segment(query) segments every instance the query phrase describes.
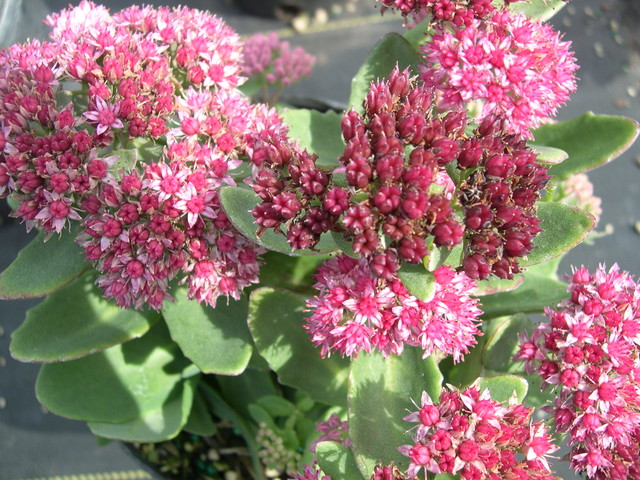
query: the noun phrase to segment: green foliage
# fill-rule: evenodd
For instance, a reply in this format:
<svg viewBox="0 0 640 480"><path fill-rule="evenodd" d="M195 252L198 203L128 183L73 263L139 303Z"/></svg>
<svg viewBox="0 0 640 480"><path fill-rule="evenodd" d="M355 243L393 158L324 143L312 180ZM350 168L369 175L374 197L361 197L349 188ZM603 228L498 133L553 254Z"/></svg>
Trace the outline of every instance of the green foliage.
<svg viewBox="0 0 640 480"><path fill-rule="evenodd" d="M109 423L89 422L88 426L95 435L102 437L130 442L158 442L168 440L178 435L188 421L194 399L194 389L198 381L196 377L180 383L177 387L177 392L160 407L142 414L138 418L122 423Z"/></svg>
<svg viewBox="0 0 640 480"><path fill-rule="evenodd" d="M203 373L214 373L224 375L239 375L247 367L253 351L251 338L246 321L248 313L248 303L246 299L224 301L220 299L214 309L202 303L188 299L186 289L181 288L175 292L175 302L164 302L163 313L172 338L180 347L184 355L192 361Z"/></svg>
<svg viewBox="0 0 640 480"><path fill-rule="evenodd" d="M217 429L207 404L199 390L196 390L193 400L193 404L186 423L183 427L183 430L197 435L206 436L211 436L216 433Z"/></svg>
<svg viewBox="0 0 640 480"><path fill-rule="evenodd" d="M397 64L401 70L408 68L415 70L420 58L413 46L403 37L394 33L390 33L385 36L373 49L352 80L351 92L349 100L349 106L359 112L363 111L362 103L366 97L371 82L385 78Z"/></svg>
<svg viewBox="0 0 640 480"><path fill-rule="evenodd" d="M317 166L329 169L335 169L338 165L338 157L342 155L345 145L342 139L341 123L342 115L333 111L328 111L324 113L307 109L285 109L282 113L283 120L289 127L289 136L297 140L301 146L310 152L318 155Z"/></svg>
<svg viewBox="0 0 640 480"><path fill-rule="evenodd" d="M528 146L536 153L536 157L538 162L544 164L551 165L555 165L559 164L568 158L568 154L564 151L557 148L546 146L537 145L529 144Z"/></svg>
<svg viewBox="0 0 640 480"><path fill-rule="evenodd" d="M175 391L180 389L184 371L190 363L181 356L176 344L171 341L164 322L158 322L143 337L76 360L43 365L36 380L36 394L41 403L50 411L60 416L93 422L122 423L138 418L161 408Z"/></svg>
<svg viewBox="0 0 640 480"><path fill-rule="evenodd" d="M527 17L544 21L549 20L565 6L567 2L563 0L527 0L527 1L511 3L510 6L511 10L517 13L524 13ZM502 0L499 1L502 5Z"/></svg>
<svg viewBox="0 0 640 480"><path fill-rule="evenodd" d="M484 296L502 292L508 292L517 289L524 281L524 276L520 274L516 274L513 279L501 279L493 276L483 280L477 280L476 283L477 288L473 295L477 296Z"/></svg>
<svg viewBox="0 0 640 480"><path fill-rule="evenodd" d="M321 470L334 479L364 480L363 474L359 471L352 451L348 448L336 442L330 441L322 441L316 447L316 457Z"/></svg>
<svg viewBox="0 0 640 480"><path fill-rule="evenodd" d="M581 209L560 203L552 202L543 202L538 204L538 215L542 231L533 241L534 247L527 257L519 263L523 266L532 265L543 263L560 256L582 242L593 229L595 225L595 220L593 216Z"/></svg>
<svg viewBox="0 0 640 480"><path fill-rule="evenodd" d="M75 243L77 231L65 232L59 237L55 236L44 242L46 234L42 232L24 248L20 251L17 257L0 275L0 299L16 299L37 298L53 292L63 287L81 275L89 266L85 259L80 246Z"/></svg>
<svg viewBox="0 0 640 480"><path fill-rule="evenodd" d="M256 347L269 364L270 368L276 372L281 383L297 388L307 393L316 401L332 405L345 405L347 388L348 367L349 363L346 359L335 356L323 359L303 328L305 300L291 293L266 287L258 289L251 294L249 308L249 325Z"/></svg>
<svg viewBox="0 0 640 480"><path fill-rule="evenodd" d="M247 417L240 414L233 408L221 397L217 391L205 382L201 382L200 388L211 410L220 418L227 420L237 428L246 443L248 449L252 460L252 464L256 480L263 480L265 477L262 471L263 470L259 460L258 452L259 448L255 440L257 428L248 421Z"/></svg>
<svg viewBox="0 0 640 480"><path fill-rule="evenodd" d="M436 288L436 283L434 274L431 272L426 270L423 265L415 265L403 263L399 269L398 276L402 283L413 296L424 302L428 302L432 300L435 294Z"/></svg>
<svg viewBox="0 0 640 480"><path fill-rule="evenodd" d="M519 333L530 332L534 326L532 321L525 314L517 314L512 316L506 317L496 318L486 322L484 326L485 340L485 344L482 354L482 363L484 367L490 370L501 372L511 372L515 373L521 370L521 365L513 360L514 355L518 352L520 341Z"/></svg>
<svg viewBox="0 0 640 480"><path fill-rule="evenodd" d="M481 390L488 389L493 400L500 402L507 402L515 393L518 403L522 403L527 392L528 388L528 382L523 378L516 375L497 375L499 376L484 377L479 379L479 386Z"/></svg>
<svg viewBox="0 0 640 480"><path fill-rule="evenodd" d="M122 309L102 298L101 294L92 283L93 276L85 275L71 284L51 294L42 303L28 310L25 322L13 332L10 347L12 356L20 361L31 362L56 362L78 358L94 353L143 335L161 316L156 313Z"/></svg>
<svg viewBox="0 0 640 480"><path fill-rule="evenodd" d="M631 146L638 135L639 124L631 119L619 116L598 115L588 112L576 118L566 121L544 125L534 131L535 143L564 150L570 157L561 163L552 167L549 171L551 175L564 179L573 174L584 172L605 164L619 156Z"/></svg>
<svg viewBox="0 0 640 480"><path fill-rule="evenodd" d="M511 292L503 292L485 296L481 300L484 319L512 315L518 313L543 313L544 307L555 305L567 297L566 284L559 281L547 272L548 266L543 264L528 268L524 275L525 279L521 286Z"/></svg>
<svg viewBox="0 0 640 480"><path fill-rule="evenodd" d="M311 287L315 282L313 275L316 271L319 264L328 257L321 255L293 257L276 252L270 251L262 255L264 262L260 269L260 285L286 289L291 291L302 292L311 291Z"/></svg>
<svg viewBox="0 0 640 480"><path fill-rule="evenodd" d="M280 393L271 377L270 372L251 369L247 368L243 373L237 376L217 376L216 380L219 386L219 392L222 398L233 405L235 410L247 418L249 414L248 405L256 402L264 396L277 395Z"/></svg>
<svg viewBox="0 0 640 480"><path fill-rule="evenodd" d="M357 466L364 477L369 478L377 462L385 464L392 462L402 467L407 465L407 459L396 450L398 446L407 443L406 431L409 425L402 419L407 415L407 410L414 407L412 401L419 403L424 390L434 399L439 398L442 377L435 360L431 357L422 360L420 351L413 347L407 347L402 356L392 356L386 359L379 353L361 353L352 362L349 385L349 431Z"/></svg>
<svg viewBox="0 0 640 480"><path fill-rule="evenodd" d="M258 237L254 216L250 213L254 207L260 203L260 199L253 191L240 187L227 186L220 190L220 201L231 223L245 236L267 249L293 256L318 255L330 253L337 249L329 233L323 234L315 250L293 250L289 245L284 235L276 233L272 230L266 230Z"/></svg>

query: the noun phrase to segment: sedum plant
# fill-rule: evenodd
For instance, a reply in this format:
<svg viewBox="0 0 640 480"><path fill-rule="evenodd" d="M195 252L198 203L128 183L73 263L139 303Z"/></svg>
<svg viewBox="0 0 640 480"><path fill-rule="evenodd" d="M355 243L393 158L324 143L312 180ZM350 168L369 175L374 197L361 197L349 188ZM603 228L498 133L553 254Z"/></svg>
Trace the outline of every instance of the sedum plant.
<svg viewBox="0 0 640 480"><path fill-rule="evenodd" d="M186 432L212 438L231 425L242 440L246 478L405 480L555 479L550 460L565 437L571 466L591 479L638 479L640 440L638 283L619 268L577 269L563 281L556 270L563 254L587 238L601 210L584 173L619 156L636 138L639 126L630 119L589 113L561 123L550 119L575 89L575 62L569 46L545 21L564 5L562 1L381 0L381 9L398 9L412 26L404 35L388 34L374 48L354 79L346 111L328 113L255 103L238 88L254 73L246 91L275 84L277 91L308 72L313 58L266 35L245 45L222 20L204 11L133 6L117 13L85 0L47 18L51 41L14 45L0 53L0 192L26 227L40 232L0 276L0 297L11 299L44 297L12 335L11 352L17 360L42 363L35 389L41 404L56 414L86 422L97 436L133 442L161 442ZM547 320L536 325L529 315L545 312Z"/></svg>

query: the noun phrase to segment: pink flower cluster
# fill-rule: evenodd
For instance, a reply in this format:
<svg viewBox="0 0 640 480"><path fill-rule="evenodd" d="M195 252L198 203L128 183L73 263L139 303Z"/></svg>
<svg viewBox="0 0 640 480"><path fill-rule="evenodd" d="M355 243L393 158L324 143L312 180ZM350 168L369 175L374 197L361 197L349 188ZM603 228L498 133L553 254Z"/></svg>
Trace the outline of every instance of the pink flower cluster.
<svg viewBox="0 0 640 480"><path fill-rule="evenodd" d="M406 70L401 73L396 67L386 79L372 84L364 103L364 116L352 110L343 117L342 130L346 144L338 169L332 172L317 167L315 157L291 144L285 137L264 138L254 151L253 160L257 167L253 188L263 201L252 212L261 229L287 227L286 237L293 249L314 248L323 232L334 231L351 243L355 252L367 258L373 273L385 279L393 278L402 260L416 264L429 254L428 244L451 248L467 237L464 269L471 278L484 279L491 274L510 279L518 270L518 259L531 252L533 239L539 232L535 203L548 179L546 168L535 163L536 156L521 139L504 133L505 119L490 115L471 134L466 134L467 116L459 110L441 113L432 106L433 90L413 81ZM462 179L455 185L449 176L451 172ZM459 221L458 206L462 209L464 224Z"/></svg>
<svg viewBox="0 0 640 480"><path fill-rule="evenodd" d="M356 260L345 255L340 255L327 261L318 268L316 288L319 295L307 301L307 308L311 313L305 326L314 344L321 347L321 354L326 357L334 351L346 356L355 356L361 350L368 352L376 349L385 356L402 353L405 344L419 346L424 352L424 358L437 350L453 357L457 363L475 342L475 336L480 334L477 325L481 312L476 299L470 297L476 285L463 273L457 273L448 267L440 267L434 272L436 285L433 299L427 302L420 301L409 293L400 280L396 278L388 280L376 277L372 273L365 259Z"/></svg>
<svg viewBox="0 0 640 480"><path fill-rule="evenodd" d="M562 302L557 309L547 309L546 314L550 321L539 325L530 337L525 339L516 358L525 361L527 373L537 372L541 376L543 388L551 387L556 395L555 405L548 407L553 414L557 431L568 433L571 448L570 461L576 471L585 472L589 478L620 480L640 477L640 391L638 384L640 377L640 287L627 272L621 272L615 265L607 271L602 265L592 274L584 267L574 271L572 281L569 286L570 298Z"/></svg>
<svg viewBox="0 0 640 480"><path fill-rule="evenodd" d="M425 18L430 18L430 22L434 24L447 22L453 25L468 25L475 19L484 19L497 9L491 0L379 0L383 5L383 13L386 8L396 9L401 12L403 16L412 16L416 21L420 21ZM504 0L505 5L519 1L520 0Z"/></svg>
<svg viewBox="0 0 640 480"><path fill-rule="evenodd" d="M438 91L440 104L447 107L458 107L474 101L481 101L482 105L478 117L478 122L492 114L502 114L507 119L506 130L533 139L530 130L536 128L550 116L555 116L557 109L567 101L570 94L576 90L575 72L577 68L569 42L562 41L559 34L548 25L528 19L525 15L515 15L504 9L482 20L475 20L463 27L452 27L448 25L438 25L429 41L423 47L426 64L421 67L421 78Z"/></svg>
<svg viewBox="0 0 640 480"><path fill-rule="evenodd" d="M316 430L322 434L313 442L313 443L310 447L311 452L315 452L316 445L323 441L335 441L345 446L349 446L351 445L349 437L349 426L348 421L342 421L338 415L334 413L325 421L319 422L316 426Z"/></svg>
<svg viewBox="0 0 640 480"><path fill-rule="evenodd" d="M531 421L533 409L512 401L506 406L491 399L488 389L481 393L478 387L472 386L462 391L452 388L441 393L438 403L434 403L428 394L424 392L418 410L405 417L405 421L418 423L413 432L413 444L400 447L400 452L409 457L411 463L407 472L408 476L415 476L422 470L435 474L442 473L457 474L464 480L500 480L509 479L554 480L547 457L557 449L543 423Z"/></svg>
<svg viewBox="0 0 640 480"><path fill-rule="evenodd" d="M331 480L331 477L322 474L315 461L313 465L304 465L303 472L301 473L299 472L290 477L289 476L289 480Z"/></svg>
<svg viewBox="0 0 640 480"><path fill-rule="evenodd" d="M159 309L174 278L187 285L189 297L214 306L219 295L238 298L243 288L258 280L259 255L263 250L236 232L220 208L217 191L222 184L234 184L230 174L252 150L256 134L285 135L285 129L275 111L253 104L234 89L240 82L241 43L238 35L212 14L184 8L131 7L112 15L106 8L84 0L79 5L48 17L47 22L52 28L51 43L32 42L0 52L0 196L11 195L21 203L13 214L22 217L28 228L39 226L50 232L60 232L74 221L82 220L79 242L100 273L96 283L120 306Z"/></svg>
<svg viewBox="0 0 640 480"><path fill-rule="evenodd" d="M301 47L292 48L288 41L281 41L275 31L266 35L261 33L252 35L244 43L242 64L244 73L248 76L260 76L269 84L275 85L288 86L298 81L303 77L310 75L316 60L314 56L308 53Z"/></svg>
<svg viewBox="0 0 640 480"><path fill-rule="evenodd" d="M370 480L418 480L418 477L412 477L406 476L394 465L377 465L374 469Z"/></svg>

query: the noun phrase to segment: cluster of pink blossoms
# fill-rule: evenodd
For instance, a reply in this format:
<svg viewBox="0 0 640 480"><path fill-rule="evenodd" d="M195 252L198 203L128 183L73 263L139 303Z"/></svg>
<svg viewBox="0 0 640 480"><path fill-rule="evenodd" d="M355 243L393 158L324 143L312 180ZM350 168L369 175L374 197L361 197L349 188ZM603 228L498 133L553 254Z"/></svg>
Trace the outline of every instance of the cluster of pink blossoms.
<svg viewBox="0 0 640 480"><path fill-rule="evenodd" d="M533 409L512 401L506 406L491 399L488 389L482 392L474 385L462 391L452 388L441 393L438 403L434 403L427 393L423 393L419 410L408 415L404 420L418 423L413 432L413 444L400 447L399 451L411 460L407 474L412 477L422 470L435 474L441 473L458 474L464 480L554 480L547 457L559 448L552 443L550 435L542 422L531 422Z"/></svg>
<svg viewBox="0 0 640 480"><path fill-rule="evenodd" d="M0 54L0 196L12 195L20 203L14 214L32 226L59 233L74 221L82 220L79 242L99 272L97 283L119 306L159 309L174 277L187 284L189 297L214 306L219 295L237 298L244 287L257 281L261 248L237 233L219 206L218 189L222 184L234 184L229 172L240 165L240 157L251 153L255 134L285 135L285 129L275 112L251 103L234 89L241 81L241 43L238 35L213 14L182 8L131 7L112 15L106 8L84 0L78 6L47 17L52 30L50 43L33 42L11 47Z"/></svg>
<svg viewBox="0 0 640 480"><path fill-rule="evenodd" d="M432 24L444 23L447 22L456 26L468 25L475 19L485 19L497 9L491 0L379 0L383 5L383 13L387 8L396 9L401 12L403 16L411 16L417 23L428 16ZM519 1L520 0L504 0L505 5Z"/></svg>
<svg viewBox="0 0 640 480"><path fill-rule="evenodd" d="M315 462L313 465L304 465L302 473L299 472L290 477L289 476L289 480L332 480L330 476L322 475L322 473Z"/></svg>
<svg viewBox="0 0 640 480"><path fill-rule="evenodd" d="M640 478L640 391L638 384L640 377L640 288L630 275L614 266L608 271L602 266L592 274L584 267L575 271L569 288L570 298L562 302L556 310L547 309L546 313L551 322L539 325L530 337L522 343L517 359L526 361L526 372L538 372L545 388L551 387L556 394L555 405L548 408L553 414L557 431L569 433L570 461L576 471L585 472L589 478L600 480L621 480Z"/></svg>
<svg viewBox="0 0 640 480"><path fill-rule="evenodd" d="M445 24L436 26L434 33L423 48L426 63L421 66L421 76L425 83L438 91L440 104L447 107L458 107L474 101L482 101L478 121L496 113L506 116L506 130L533 139L531 131L551 116L555 116L557 109L567 101L571 93L576 90L575 72L577 68L569 42L561 41L561 36L548 25L531 20L522 14L516 15L505 9L494 13L489 17L481 20L475 19L470 24L460 27Z"/></svg>
<svg viewBox="0 0 640 480"><path fill-rule="evenodd" d="M323 441L334 441L346 446L351 446L350 440L348 435L349 431L349 426L348 421L342 421L337 414L333 414L325 421L319 422L316 426L316 430L321 434L313 443L310 447L311 452L315 452L316 445Z"/></svg>
<svg viewBox="0 0 640 480"><path fill-rule="evenodd" d="M388 280L373 276L365 259L356 260L345 255L340 255L327 261L318 268L316 288L319 294L306 303L311 313L305 326L311 336L313 343L321 347L322 356L328 356L334 351L347 356L355 356L361 350L368 352L376 348L385 356L392 354L401 355L405 344L419 346L424 352L425 357L437 351L441 351L459 361L476 342L475 337L480 333L476 324L481 313L477 300L470 297L475 285L464 273L457 273L448 267L440 267L434 272L436 285L433 299L427 302L420 301L409 293L400 280L396 278Z"/></svg>
<svg viewBox="0 0 640 480"><path fill-rule="evenodd" d="M346 145L337 170L329 171L316 167L316 156L300 150L286 138L273 136L255 146L253 161L257 168L253 188L263 201L252 212L261 229L285 230L291 248L314 248L323 232L334 231L352 244L354 252L366 257L373 272L382 278L393 279L401 260L416 264L429 254L428 243L451 248L466 238L464 270L473 279L483 279L493 274L501 278L510 278L519 271L518 259L531 252L533 238L540 232L535 203L549 178L544 167L536 163L536 157L521 138L504 133L506 120L498 116L489 116L472 133L466 133L468 121L463 111L439 112L433 105L434 91L410 78L408 71L400 72L396 67L386 79L372 84L364 103L364 116L352 110L343 117L342 130ZM455 186L446 169L449 165L461 181ZM462 223L457 208L462 210Z"/></svg>
<svg viewBox="0 0 640 480"><path fill-rule="evenodd" d="M291 48L289 42L280 40L276 32L272 32L267 35L259 33L248 38L244 44L242 65L244 73L248 76L261 76L268 84L288 86L311 74L312 69L315 63L315 57L300 47Z"/></svg>

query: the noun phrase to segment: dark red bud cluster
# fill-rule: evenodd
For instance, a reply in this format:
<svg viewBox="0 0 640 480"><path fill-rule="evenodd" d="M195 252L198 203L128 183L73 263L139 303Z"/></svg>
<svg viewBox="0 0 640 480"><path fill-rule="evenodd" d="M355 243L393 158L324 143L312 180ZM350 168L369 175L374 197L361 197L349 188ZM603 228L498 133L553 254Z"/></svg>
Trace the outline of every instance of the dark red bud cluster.
<svg viewBox="0 0 640 480"><path fill-rule="evenodd" d="M536 155L527 148L524 141L514 136L504 134L502 118L492 115L484 120L472 137L463 142L461 155L458 159L458 165L463 170L474 169L468 178L461 184L458 197L465 216L466 257L463 266L465 271L471 278L484 279L493 274L501 278L512 278L519 270L518 259L526 256L533 249L533 239L540 231L535 204L539 196L539 192L549 180L546 168L536 162Z"/></svg>
<svg viewBox="0 0 640 480"><path fill-rule="evenodd" d="M395 68L385 80L373 83L363 104L365 112L347 111L341 123L345 145L337 172L343 172L346 184L336 182L336 173L316 167L316 156L298 148L284 136L273 136L256 141L252 157L256 169L253 188L263 202L252 211L260 230L269 228L286 234L289 244L296 249L313 249L323 232L332 231L341 234L357 253L368 258L371 269L378 276L388 278L395 274L401 261L418 263L429 254L428 245L452 248L464 240L465 256L462 267L471 278L483 279L492 274L509 279L519 270L518 261L532 250L534 238L540 230L534 204L549 178L545 168L535 162L535 155L520 138L504 133L504 121L496 115L485 119L472 135L466 135L467 117L462 111L441 113L433 105L432 91L411 79L409 72ZM445 169L455 166L463 179L453 194ZM452 206L456 202L461 206L462 214Z"/></svg>

